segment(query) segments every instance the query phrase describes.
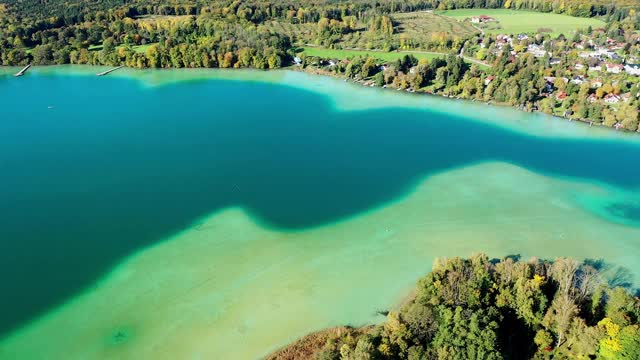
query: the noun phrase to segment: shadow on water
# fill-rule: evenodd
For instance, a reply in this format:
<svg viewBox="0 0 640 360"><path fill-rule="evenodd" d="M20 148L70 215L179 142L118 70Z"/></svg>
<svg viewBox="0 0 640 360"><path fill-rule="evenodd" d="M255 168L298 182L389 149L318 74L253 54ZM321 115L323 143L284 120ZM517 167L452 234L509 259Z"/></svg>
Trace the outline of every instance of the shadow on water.
<svg viewBox="0 0 640 360"><path fill-rule="evenodd" d="M583 178L627 188L640 186L640 167L628 165L640 157L640 147L618 142L535 138L453 116L441 120L442 115L415 109L385 109L336 113L325 97L285 86L225 81L185 83L144 90L133 80L86 77L32 77L0 84L0 96L14 100L0 112L0 171L3 175L0 190L0 271L5 277L0 286L0 333L5 333L90 285L125 256L177 232L208 213L232 205L243 206L265 225L291 231L329 223L354 215L396 199L426 176L482 161L505 161L548 174Z"/></svg>
<svg viewBox="0 0 640 360"><path fill-rule="evenodd" d="M583 264L591 266L597 270L602 275L608 286L613 287L622 287L636 294L640 289L633 289L634 279L634 275L628 268L607 262L601 258L596 259L585 259Z"/></svg>

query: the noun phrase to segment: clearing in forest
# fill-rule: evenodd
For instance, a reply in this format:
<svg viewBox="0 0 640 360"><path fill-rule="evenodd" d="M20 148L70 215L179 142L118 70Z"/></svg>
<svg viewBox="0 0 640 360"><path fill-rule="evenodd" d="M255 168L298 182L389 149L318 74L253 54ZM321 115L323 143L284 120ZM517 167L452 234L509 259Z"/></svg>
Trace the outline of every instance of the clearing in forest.
<svg viewBox="0 0 640 360"><path fill-rule="evenodd" d="M505 9L463 9L459 10L454 10L438 11L437 14L449 17L472 24L472 18L476 17L474 25L488 33L503 33L507 34L530 33L547 32L555 36L561 34L570 34L581 28L586 28L591 25L594 28L604 27L605 22L595 18L584 18L552 13L545 13L526 11L520 11ZM492 19L476 19L483 15Z"/></svg>

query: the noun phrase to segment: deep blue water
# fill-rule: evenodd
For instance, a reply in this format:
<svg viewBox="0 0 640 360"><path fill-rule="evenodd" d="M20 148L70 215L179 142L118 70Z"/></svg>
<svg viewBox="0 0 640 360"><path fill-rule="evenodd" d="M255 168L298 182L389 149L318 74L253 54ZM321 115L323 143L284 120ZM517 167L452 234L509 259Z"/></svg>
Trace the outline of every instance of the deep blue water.
<svg viewBox="0 0 640 360"><path fill-rule="evenodd" d="M292 230L325 224L360 213L404 195L424 176L483 161L505 161L550 175L574 177L634 190L640 186L640 146L628 141L551 139L531 136L454 116L407 108L338 112L324 96L291 87L251 82L215 80L186 82L152 88L142 86L136 80L108 77L34 74L17 79L0 77L0 274L0 334L18 326L90 285L125 256L175 233L212 211L234 205L243 206L265 225ZM622 206L634 217L638 209Z"/></svg>

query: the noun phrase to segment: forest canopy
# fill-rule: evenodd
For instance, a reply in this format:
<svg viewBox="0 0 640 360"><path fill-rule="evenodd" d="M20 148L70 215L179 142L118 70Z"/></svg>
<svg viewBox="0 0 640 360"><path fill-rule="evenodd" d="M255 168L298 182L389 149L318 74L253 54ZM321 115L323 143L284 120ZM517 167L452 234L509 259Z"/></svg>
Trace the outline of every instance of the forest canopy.
<svg viewBox="0 0 640 360"><path fill-rule="evenodd" d="M581 263L573 259L561 258L552 261L530 260L525 262L511 256L500 261L491 259L484 255L476 255L468 259L456 258L436 260L431 273L418 281L415 296L398 310L389 312L384 324L357 329L346 328L313 334L294 344L273 354L269 359L359 359L550 359L640 359L640 299L630 292L623 272L607 271L602 261L586 261Z"/></svg>

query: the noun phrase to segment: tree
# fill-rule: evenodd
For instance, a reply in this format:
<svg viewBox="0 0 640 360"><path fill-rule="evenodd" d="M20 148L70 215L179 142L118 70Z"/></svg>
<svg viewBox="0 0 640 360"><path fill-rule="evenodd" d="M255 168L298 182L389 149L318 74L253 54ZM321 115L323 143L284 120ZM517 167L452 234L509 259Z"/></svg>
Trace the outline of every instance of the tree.
<svg viewBox="0 0 640 360"><path fill-rule="evenodd" d="M545 330L539 330L536 334L534 338L534 342L538 347L541 350L546 351L550 351L553 343L553 338L551 334L547 331Z"/></svg>
<svg viewBox="0 0 640 360"><path fill-rule="evenodd" d="M40 45L35 47L32 52L33 56L33 60L35 64L50 64L53 59L53 53L51 45Z"/></svg>
<svg viewBox="0 0 640 360"><path fill-rule="evenodd" d="M630 325L622 329L619 335L621 349L618 355L620 359L629 360L636 359L640 359L640 325Z"/></svg>
<svg viewBox="0 0 640 360"><path fill-rule="evenodd" d="M600 342L599 353L602 358L607 359L617 359L620 352L622 348L619 337L620 330L620 326L612 321L610 318L605 318L598 323L598 327L599 326L604 329L606 336L602 338Z"/></svg>
<svg viewBox="0 0 640 360"><path fill-rule="evenodd" d="M550 329L552 329L556 336L557 341L556 343L556 347L560 346L565 342L568 331L572 321L578 313L578 308L569 296L570 295L560 292L554 299L551 306L547 312L543 321L544 326Z"/></svg>
<svg viewBox="0 0 640 360"><path fill-rule="evenodd" d="M551 267L550 272L554 279L558 287L558 292L568 297L573 295L575 275L579 268L579 264L576 260L567 258L558 258L553 263Z"/></svg>
<svg viewBox="0 0 640 360"><path fill-rule="evenodd" d="M155 68L160 67L160 56L157 45L152 45L145 51L145 55L147 59L148 63L150 67Z"/></svg>
<svg viewBox="0 0 640 360"><path fill-rule="evenodd" d="M379 72L375 74L373 79L376 85L377 86L381 87L382 86L385 84L384 74L383 72Z"/></svg>
<svg viewBox="0 0 640 360"><path fill-rule="evenodd" d="M617 287L612 289L607 290L608 301L605 307L605 316L611 320L611 322L620 326L625 326L638 320L638 308L637 300L632 297L623 287Z"/></svg>
<svg viewBox="0 0 640 360"><path fill-rule="evenodd" d="M372 57L368 57L362 66L361 73L362 78L366 78L372 75L376 70L376 62L374 58Z"/></svg>

